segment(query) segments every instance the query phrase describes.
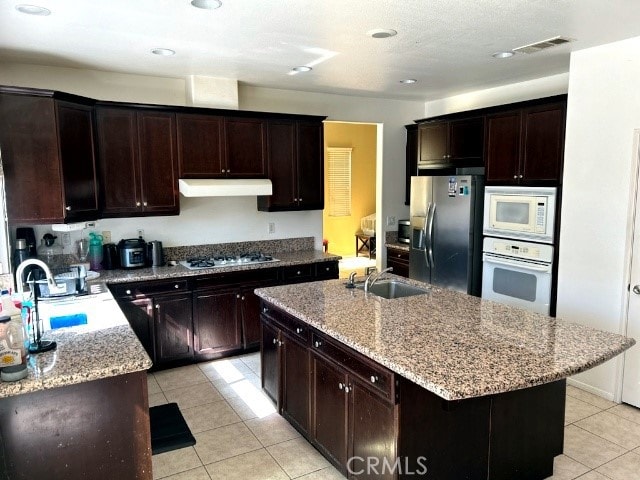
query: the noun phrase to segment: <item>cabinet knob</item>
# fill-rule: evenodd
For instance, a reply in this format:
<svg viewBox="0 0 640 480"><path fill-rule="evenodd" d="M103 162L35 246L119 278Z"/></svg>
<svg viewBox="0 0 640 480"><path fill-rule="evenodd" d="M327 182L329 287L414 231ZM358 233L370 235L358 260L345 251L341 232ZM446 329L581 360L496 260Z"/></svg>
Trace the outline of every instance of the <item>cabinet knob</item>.
<svg viewBox="0 0 640 480"><path fill-rule="evenodd" d="M158 305L157 303L155 306L156 309L159 309L160 307L159 303Z"/></svg>
<svg viewBox="0 0 640 480"><path fill-rule="evenodd" d="M241 300L245 301L243 300L245 300L245 296L243 296L245 295L241 296Z"/></svg>
<svg viewBox="0 0 640 480"><path fill-rule="evenodd" d="M71 211L72 207L71 209L71 206L66 206L65 209L67 211Z"/></svg>
<svg viewBox="0 0 640 480"><path fill-rule="evenodd" d="M318 348L322 345L322 342L320 341L315 341L314 344L315 347Z"/></svg>
<svg viewBox="0 0 640 480"><path fill-rule="evenodd" d="M231 170L229 169L227 169L227 173L231 173Z"/></svg>
<svg viewBox="0 0 640 480"><path fill-rule="evenodd" d="M370 378L370 379L372 383L376 383L378 380L378 376L374 375L373 374Z"/></svg>
<svg viewBox="0 0 640 480"><path fill-rule="evenodd" d="M301 271L300 270L296 272L297 275L301 275Z"/></svg>
<svg viewBox="0 0 640 480"><path fill-rule="evenodd" d="M330 271L330 267L326 267L326 271Z"/></svg>
<svg viewBox="0 0 640 480"><path fill-rule="evenodd" d="M141 206L141 203L140 202L136 202L136 206L139 207Z"/></svg>
<svg viewBox="0 0 640 480"><path fill-rule="evenodd" d="M240 294L236 294L236 298L239 299L240 298Z"/></svg>
<svg viewBox="0 0 640 480"><path fill-rule="evenodd" d="M131 295L132 291L131 293L131 290L127 289L129 290L125 290L127 291L125 292L127 295Z"/></svg>
<svg viewBox="0 0 640 480"><path fill-rule="evenodd" d="M263 313L267 313L269 310L267 307L263 307Z"/></svg>
<svg viewBox="0 0 640 480"><path fill-rule="evenodd" d="M343 390L345 388L344 384L340 382L338 386L340 390Z"/></svg>
<svg viewBox="0 0 640 480"><path fill-rule="evenodd" d="M301 198L299 198L298 201L301 202L304 200Z"/></svg>
<svg viewBox="0 0 640 480"><path fill-rule="evenodd" d="M180 285L179 284L175 284L174 287L175 289L179 289L180 287Z"/></svg>
<svg viewBox="0 0 640 480"><path fill-rule="evenodd" d="M299 334L301 334L303 332L303 328L299 327L296 328L296 333Z"/></svg>
<svg viewBox="0 0 640 480"><path fill-rule="evenodd" d="M345 393L349 393L352 389L351 387L347 386L345 386L344 389Z"/></svg>
<svg viewBox="0 0 640 480"><path fill-rule="evenodd" d="M519 176L520 179L524 177L523 176L521 173Z"/></svg>
<svg viewBox="0 0 640 480"><path fill-rule="evenodd" d="M275 346L276 345L278 341L275 337L272 342Z"/></svg>
<svg viewBox="0 0 640 480"><path fill-rule="evenodd" d="M516 175L514 175L513 178L516 179L519 177Z"/></svg>
<svg viewBox="0 0 640 480"><path fill-rule="evenodd" d="M227 170L223 169L221 171L222 173L226 173L224 172Z"/></svg>
<svg viewBox="0 0 640 480"><path fill-rule="evenodd" d="M145 207L149 204L146 202L147 201L143 202L143 206L145 206Z"/></svg>

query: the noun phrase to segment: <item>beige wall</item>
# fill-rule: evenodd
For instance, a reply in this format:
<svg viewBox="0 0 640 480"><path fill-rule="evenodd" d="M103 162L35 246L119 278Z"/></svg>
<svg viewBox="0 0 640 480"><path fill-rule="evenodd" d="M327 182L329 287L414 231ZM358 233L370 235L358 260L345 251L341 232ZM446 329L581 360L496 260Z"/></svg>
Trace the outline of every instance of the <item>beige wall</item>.
<svg viewBox="0 0 640 480"><path fill-rule="evenodd" d="M325 172L328 172L328 162L327 147L352 147L352 191L351 216L333 217L328 215L329 190L327 180L329 175L325 174L325 209L323 213L323 238L329 241L330 251L343 256L351 256L355 254L355 232L360 230L360 221L362 217L375 213L376 189L376 139L377 129L376 125L338 122L326 122L324 130L325 146Z"/></svg>

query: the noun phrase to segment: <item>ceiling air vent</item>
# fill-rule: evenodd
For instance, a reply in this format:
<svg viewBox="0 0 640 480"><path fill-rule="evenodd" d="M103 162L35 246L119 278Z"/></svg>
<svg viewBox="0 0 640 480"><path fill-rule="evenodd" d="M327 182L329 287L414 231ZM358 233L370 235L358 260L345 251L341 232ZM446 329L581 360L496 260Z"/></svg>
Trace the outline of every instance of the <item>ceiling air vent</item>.
<svg viewBox="0 0 640 480"><path fill-rule="evenodd" d="M558 36L548 39L535 43L526 45L513 49L513 52L520 53L530 54L534 53L556 46L571 42L574 40L569 38Z"/></svg>

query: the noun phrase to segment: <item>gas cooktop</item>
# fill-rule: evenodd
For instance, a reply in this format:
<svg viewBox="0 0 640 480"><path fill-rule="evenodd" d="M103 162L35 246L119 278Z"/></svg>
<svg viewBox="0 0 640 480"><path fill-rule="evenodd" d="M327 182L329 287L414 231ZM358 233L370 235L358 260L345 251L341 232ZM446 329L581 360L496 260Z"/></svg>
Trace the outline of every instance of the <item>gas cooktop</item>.
<svg viewBox="0 0 640 480"><path fill-rule="evenodd" d="M188 259L185 261L180 261L179 263L189 269L193 270L210 268L236 266L259 264L260 263L269 263L278 262L279 260L269 255L258 252L250 252L236 255L215 255L212 257L197 257Z"/></svg>

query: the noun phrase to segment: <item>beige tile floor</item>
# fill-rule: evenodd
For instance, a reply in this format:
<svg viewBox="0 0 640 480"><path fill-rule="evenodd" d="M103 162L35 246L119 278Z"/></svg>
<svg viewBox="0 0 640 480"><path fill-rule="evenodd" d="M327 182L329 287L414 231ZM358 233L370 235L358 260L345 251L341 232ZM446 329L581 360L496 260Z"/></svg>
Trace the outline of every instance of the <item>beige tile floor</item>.
<svg viewBox="0 0 640 480"><path fill-rule="evenodd" d="M153 456L154 479L181 480L285 480L289 479L322 480L343 479L341 475L282 418L276 413L270 401L262 394L260 386L260 359L258 353L163 371L148 375L150 406L176 401L197 442L195 446ZM553 480L640 480L640 410L626 405L619 405L569 385L567 393L564 454L555 459Z"/></svg>

